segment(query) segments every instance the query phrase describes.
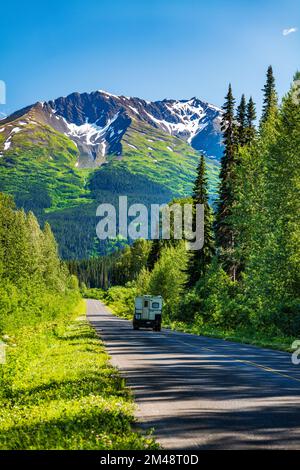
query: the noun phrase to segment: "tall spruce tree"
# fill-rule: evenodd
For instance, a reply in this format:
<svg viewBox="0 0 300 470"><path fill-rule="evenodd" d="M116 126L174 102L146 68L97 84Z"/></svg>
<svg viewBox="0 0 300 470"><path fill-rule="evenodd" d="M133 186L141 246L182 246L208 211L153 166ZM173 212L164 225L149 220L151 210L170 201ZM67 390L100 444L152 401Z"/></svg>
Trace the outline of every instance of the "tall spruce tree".
<svg viewBox="0 0 300 470"><path fill-rule="evenodd" d="M237 109L236 120L238 125L237 132L237 144L240 146L244 146L247 142L247 105L245 95L243 94L239 105Z"/></svg>
<svg viewBox="0 0 300 470"><path fill-rule="evenodd" d="M217 209L215 226L216 230L216 238L220 259L227 273L235 280L236 278L236 264L234 258L234 247L235 239L234 230L231 219L235 196L234 179L235 169L237 156L236 135L237 130L234 116L235 102L232 92L231 84L229 85L228 92L225 98L225 102L223 106L223 113L221 127L223 132L224 152L221 160L220 183L219 197Z"/></svg>
<svg viewBox="0 0 300 470"><path fill-rule="evenodd" d="M31 210L27 215L26 219L27 233L30 249L30 258L29 271L31 278L36 277L34 278L40 279L42 271L43 264L42 255L42 250L43 234L37 219Z"/></svg>
<svg viewBox="0 0 300 470"><path fill-rule="evenodd" d="M199 279L203 277L210 265L215 252L215 247L213 229L213 216L211 208L208 201L208 183L206 175L205 162L204 156L202 154L197 170L197 176L195 182L193 193L194 216L195 218L195 210L196 204L204 204L204 243L202 249L192 251L190 255L187 269L188 275L188 279L187 283L189 287L194 286ZM194 219L194 230L197 229Z"/></svg>
<svg viewBox="0 0 300 470"><path fill-rule="evenodd" d="M262 90L264 94L263 107L261 120L261 124L265 123L270 117L277 109L277 95L275 85L275 80L273 72L272 66L268 66L266 83Z"/></svg>
<svg viewBox="0 0 300 470"><path fill-rule="evenodd" d="M256 111L255 104L252 98L251 96L247 104L246 111L246 123L247 121L246 128L246 143L250 145L253 141L256 133L255 124L254 125L256 118Z"/></svg>
<svg viewBox="0 0 300 470"><path fill-rule="evenodd" d="M50 287L53 290L59 290L63 289L64 283L63 269L60 260L58 256L58 247L52 231L50 225L46 222L43 232L42 254L44 269L44 278L46 285Z"/></svg>
<svg viewBox="0 0 300 470"><path fill-rule="evenodd" d="M147 269L148 269L151 271L154 267L155 263L158 261L160 253L162 246L161 240L157 239L155 239L151 242L151 246L146 265Z"/></svg>
<svg viewBox="0 0 300 470"><path fill-rule="evenodd" d="M283 100L281 109L271 114L261 128L258 136L253 145L242 149L242 158L238 166L237 183L239 190L239 198L234 210L235 222L239 232L239 243L244 263L243 289L245 310L251 312L251 320L256 328L270 326L273 330L275 325L287 334L296 336L299 332L300 278L300 229L300 206L299 191L300 169L300 100L295 99L295 85Z"/></svg>

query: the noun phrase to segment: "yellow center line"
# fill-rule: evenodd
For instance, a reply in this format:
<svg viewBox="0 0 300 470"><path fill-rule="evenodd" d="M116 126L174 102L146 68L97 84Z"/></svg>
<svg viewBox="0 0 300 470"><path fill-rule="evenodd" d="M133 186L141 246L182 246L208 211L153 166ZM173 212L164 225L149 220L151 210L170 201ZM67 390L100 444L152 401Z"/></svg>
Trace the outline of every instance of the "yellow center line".
<svg viewBox="0 0 300 470"><path fill-rule="evenodd" d="M300 379L298 379L290 375L279 372L273 368L256 363L255 362L242 359L236 359L232 358L232 356L225 354L221 354L216 352L212 349L208 347L200 346L198 347L194 345L192 345L181 340L177 339L177 341L191 348L191 347L198 350L200 348L203 350L211 351L216 353L217 354L230 359L235 362L243 363L247 365L247 364L257 368L259 368L268 372L270 372L288 379L300 382ZM168 336L172 336L170 335L165 335Z"/></svg>
<svg viewBox="0 0 300 470"><path fill-rule="evenodd" d="M251 365L253 366L278 375L295 381L300 382L300 379L298 379L287 374L282 373L270 367L264 366L251 361L245 360L236 360L236 362L238 362Z"/></svg>

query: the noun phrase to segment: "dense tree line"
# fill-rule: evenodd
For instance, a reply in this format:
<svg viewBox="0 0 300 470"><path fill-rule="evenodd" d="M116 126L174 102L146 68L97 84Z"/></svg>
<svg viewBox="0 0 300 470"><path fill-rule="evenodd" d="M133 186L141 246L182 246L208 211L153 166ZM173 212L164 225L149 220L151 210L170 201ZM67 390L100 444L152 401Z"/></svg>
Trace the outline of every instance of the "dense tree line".
<svg viewBox="0 0 300 470"><path fill-rule="evenodd" d="M126 244L123 249L118 252L114 252L110 255L82 260L71 260L67 262L70 272L77 276L81 283L88 288L95 288L99 287L103 289L107 289L113 285L124 285L128 282L136 279L143 267L147 264L151 247L149 243L143 239L137 239L131 246Z"/></svg>
<svg viewBox="0 0 300 470"><path fill-rule="evenodd" d="M185 304L183 311L191 316L196 312L197 321L205 321L224 327L234 327L245 325L270 331L297 335L300 331L300 286L299 282L300 262L299 240L300 234L299 186L300 176L299 154L300 144L300 112L299 99L294 99L298 92L294 84L282 102L282 106L278 107L273 68L269 66L264 90L264 105L259 127L256 131L253 124L256 114L252 98L247 104L243 95L235 116L233 92L229 86L224 107L223 123L225 148L220 177L220 193L216 212L215 225L217 252L207 273L199 277L190 293L191 305Z"/></svg>
<svg viewBox="0 0 300 470"><path fill-rule="evenodd" d="M8 325L15 326L37 321L45 314L54 317L68 305L78 298L78 283L76 278L70 275L66 267L61 261L58 255L57 245L49 224L45 224L44 230L41 229L35 215L31 212L27 213L23 210L16 210L11 197L0 193L0 332L7 329Z"/></svg>
<svg viewBox="0 0 300 470"><path fill-rule="evenodd" d="M204 205L205 228L203 249L194 252L186 250L184 242L155 240L151 242L139 242L140 253L137 259L137 247L127 248L109 266L111 285L96 281L93 286L123 285L135 295L139 293L161 293L165 299L166 312L171 318L202 325L206 324L225 329L247 328L272 334L298 335L300 331L300 209L299 187L300 181L300 123L299 74L296 74L292 87L279 106L272 67L268 67L264 96L262 116L256 127L256 110L252 97L247 101L243 94L237 106L230 84L223 108L222 126L224 137L224 153L221 162L219 198L213 211L208 202L207 181L204 157L200 158L192 199L194 205L200 203ZM91 260L90 264L100 264L104 261ZM126 303L130 299L127 292Z"/></svg>

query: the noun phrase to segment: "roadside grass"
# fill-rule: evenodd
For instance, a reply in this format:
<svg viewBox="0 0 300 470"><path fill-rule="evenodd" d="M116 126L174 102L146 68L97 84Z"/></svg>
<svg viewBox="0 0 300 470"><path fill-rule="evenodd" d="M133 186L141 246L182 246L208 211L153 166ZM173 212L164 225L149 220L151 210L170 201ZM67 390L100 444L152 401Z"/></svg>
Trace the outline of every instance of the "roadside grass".
<svg viewBox="0 0 300 470"><path fill-rule="evenodd" d="M273 336L270 334L248 328L241 328L234 330L226 330L216 327L207 325L203 326L199 326L196 324L192 324L176 321L167 320L163 321L163 326L176 331L180 331L201 336L205 336L239 343L252 345L264 348L288 352L292 352L294 350L290 347L296 338L282 335L283 336Z"/></svg>
<svg viewBox="0 0 300 470"><path fill-rule="evenodd" d="M235 330L226 330L215 326L207 325L200 326L195 323L187 323L170 319L163 316L163 327L192 334L226 340L245 344L254 345L259 347L290 352L294 350L290 347L297 338L283 335L273 335L269 333L255 330L250 328L239 328ZM113 314L126 319L132 319L133 305L135 294L134 288L130 288L119 286L115 286L106 291L99 289L88 289L84 294L85 297L95 298L104 302L109 307Z"/></svg>
<svg viewBox="0 0 300 470"><path fill-rule="evenodd" d="M39 449L91 449L95 450L126 449L154 449L159 447L151 437L132 430L134 405L132 397L118 371L110 365L108 356L94 329L89 325L85 318L85 302L82 301L71 318L52 321L43 321L36 325L23 327L8 338L7 357L6 364L0 366L0 450Z"/></svg>

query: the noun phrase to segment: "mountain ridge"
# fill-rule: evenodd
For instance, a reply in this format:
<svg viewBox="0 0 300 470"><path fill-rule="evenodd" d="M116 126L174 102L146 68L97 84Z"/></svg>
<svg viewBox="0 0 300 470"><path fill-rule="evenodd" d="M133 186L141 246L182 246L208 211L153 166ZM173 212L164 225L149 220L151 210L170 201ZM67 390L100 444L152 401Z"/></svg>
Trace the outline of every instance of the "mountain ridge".
<svg viewBox="0 0 300 470"><path fill-rule="evenodd" d="M96 167L105 162L105 156L111 154L122 155L122 138L133 121L137 120L186 141L192 148L203 153L208 156L219 159L222 153L221 133L220 129L221 109L195 97L183 100L167 99L155 101L150 101L134 97L118 96L102 90L89 93L81 93L75 92L64 97L60 97L54 100L39 102L17 111L1 121L0 126L6 125L27 115L32 116L32 121L39 121L66 135L78 146L81 157L78 163L78 167Z"/></svg>
<svg viewBox="0 0 300 470"><path fill-rule="evenodd" d="M214 153L214 148L221 149L221 136L219 130L220 110L213 106L209 108L198 99L149 102L136 98L116 97L106 92L93 92L84 94L76 93L47 102L39 102L19 110L0 122L0 191L13 195L18 207L34 211L41 223L49 221L58 241L61 256L66 259L87 257L107 253L111 246L96 239L95 228L97 224L96 209L101 202L112 203L117 207L119 195L128 194L128 204L143 202L149 209L152 203L166 203L175 198L186 197L191 194L200 152L191 146L195 140L205 151L211 202L216 198L219 169L218 155ZM114 248L122 245L123 241L116 241Z"/></svg>

